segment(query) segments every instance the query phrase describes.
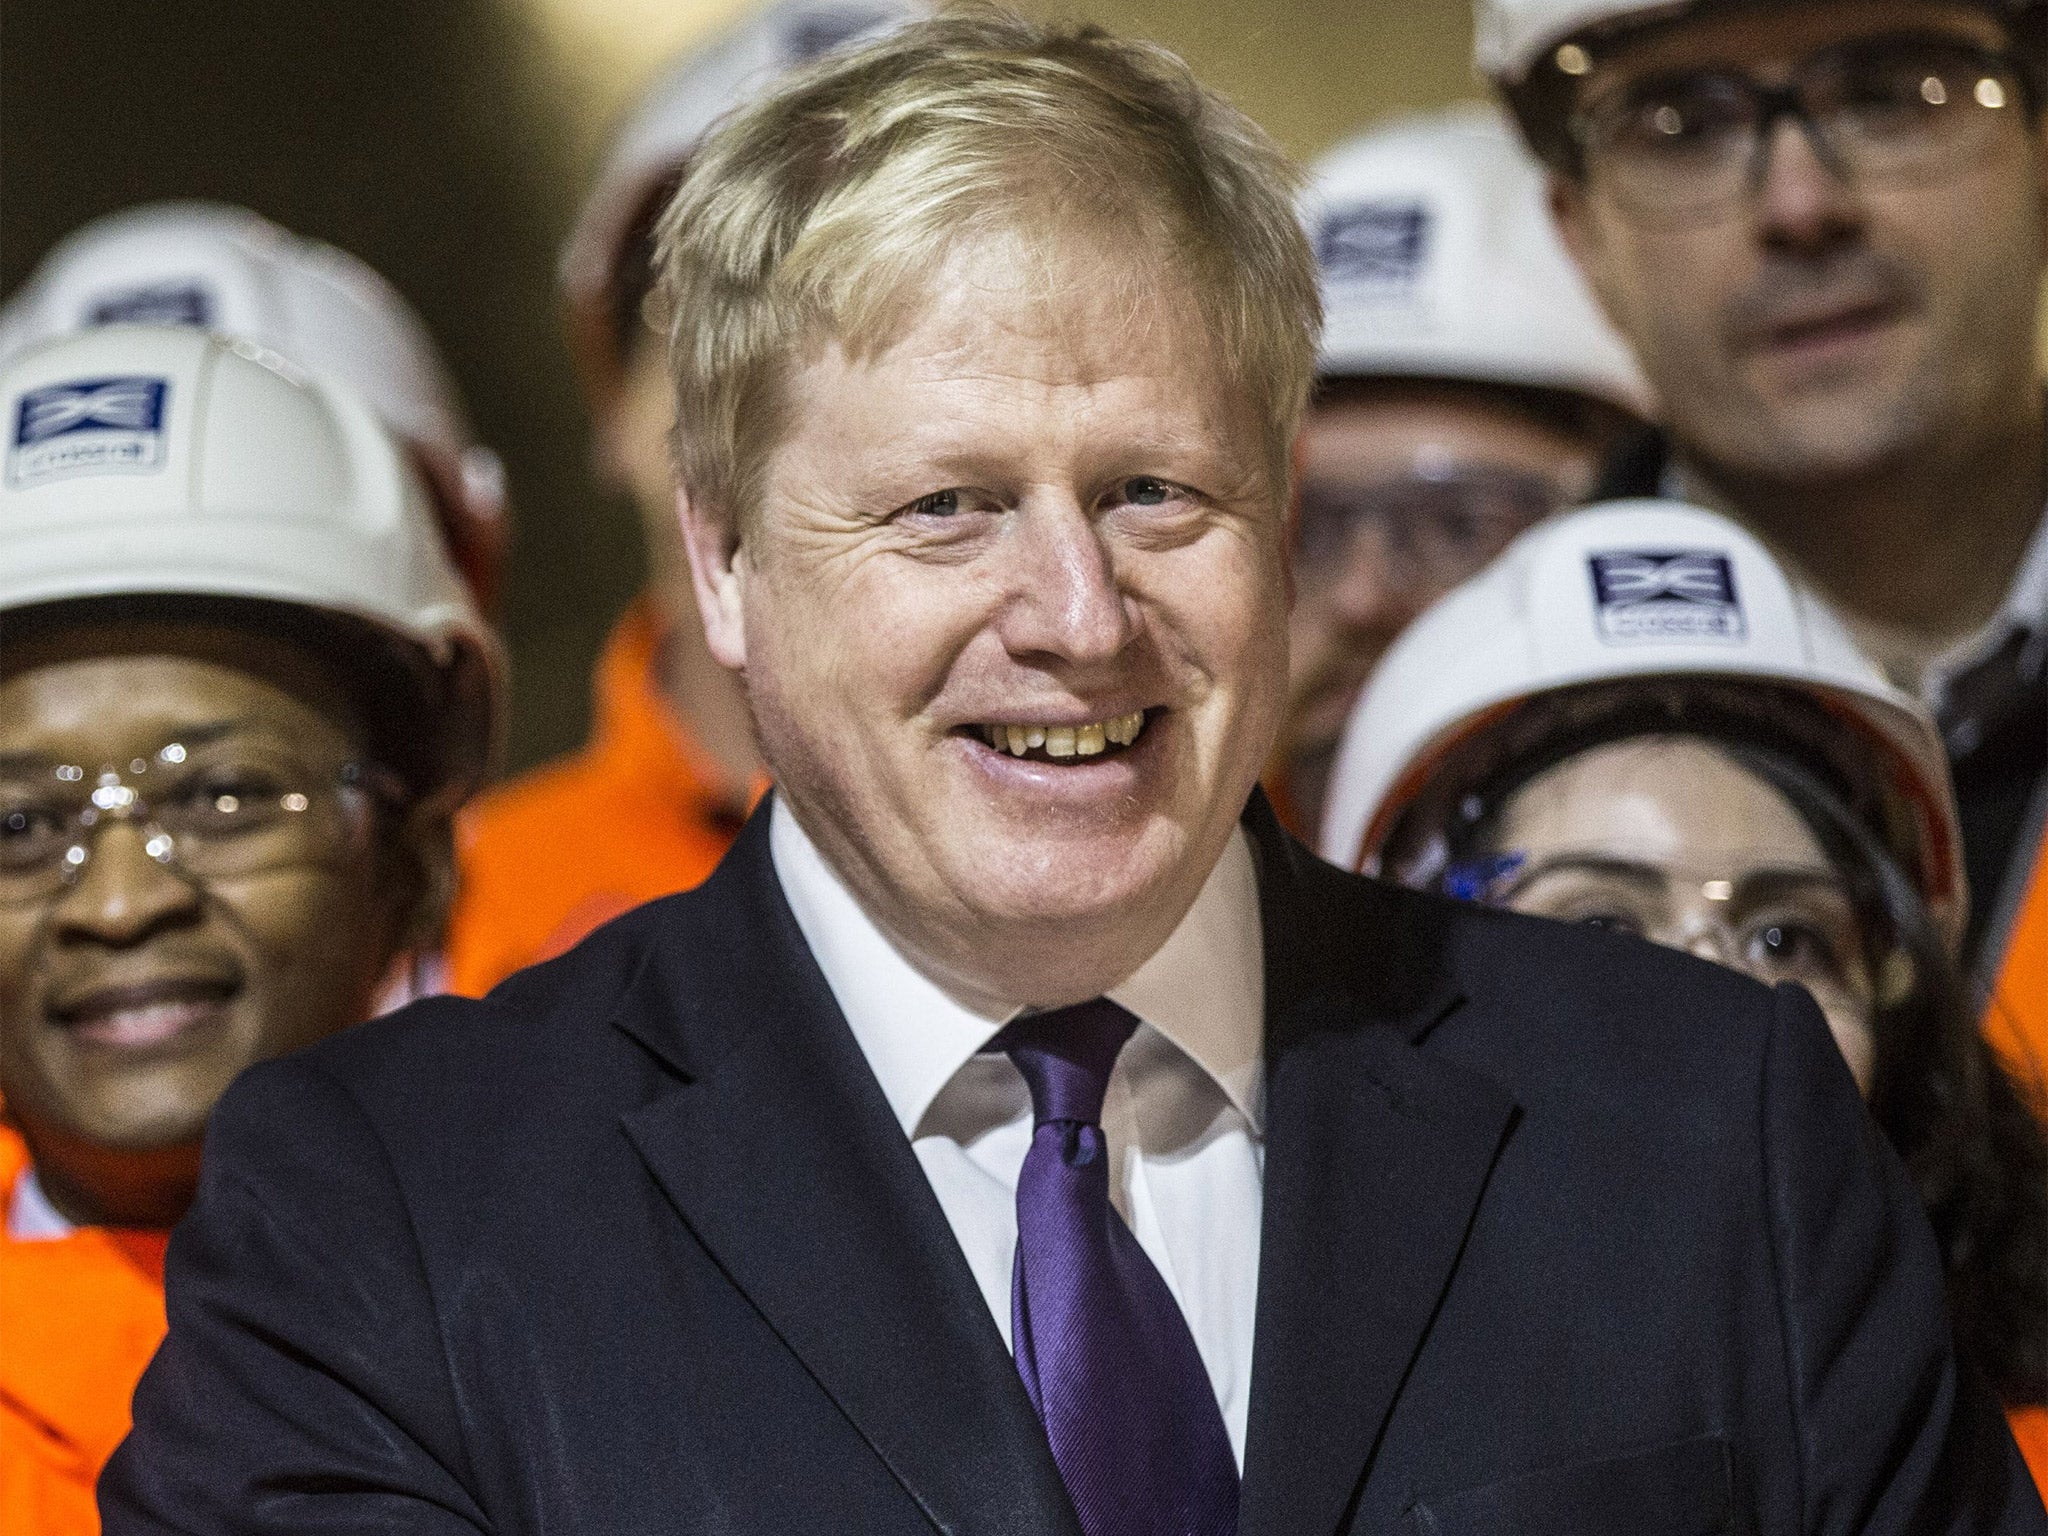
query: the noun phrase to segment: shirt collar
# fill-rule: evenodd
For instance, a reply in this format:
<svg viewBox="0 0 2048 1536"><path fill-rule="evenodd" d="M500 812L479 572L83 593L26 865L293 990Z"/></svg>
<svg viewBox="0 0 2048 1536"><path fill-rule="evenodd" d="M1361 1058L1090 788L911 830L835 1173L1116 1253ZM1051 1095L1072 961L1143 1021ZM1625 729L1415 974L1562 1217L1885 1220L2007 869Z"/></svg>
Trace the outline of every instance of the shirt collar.
<svg viewBox="0 0 2048 1536"><path fill-rule="evenodd" d="M1982 629L1947 650L1926 667L1922 694L1937 707L1956 678L2000 649L2014 633L2048 633L2048 511L2043 512L2002 607Z"/></svg>
<svg viewBox="0 0 2048 1536"><path fill-rule="evenodd" d="M778 795L771 808L770 842L775 871L801 930L906 1135L915 1139L926 1113L943 1088L1023 1006L988 1014L957 1000L906 959L873 923ZM1108 995L1162 1034L1198 1065L1259 1135L1263 1125L1264 956L1256 875L1245 833L1237 828L1186 916L1157 952Z"/></svg>
<svg viewBox="0 0 2048 1536"><path fill-rule="evenodd" d="M2014 633L2048 633L2048 508L2044 510L2002 606L1982 628L1954 644L1926 665L1921 674L1918 696L1938 713L1948 690L1956 678L2000 649ZM1685 468L1675 457L1667 464L1658 488L1661 496L1704 505L1712 504L1700 496Z"/></svg>

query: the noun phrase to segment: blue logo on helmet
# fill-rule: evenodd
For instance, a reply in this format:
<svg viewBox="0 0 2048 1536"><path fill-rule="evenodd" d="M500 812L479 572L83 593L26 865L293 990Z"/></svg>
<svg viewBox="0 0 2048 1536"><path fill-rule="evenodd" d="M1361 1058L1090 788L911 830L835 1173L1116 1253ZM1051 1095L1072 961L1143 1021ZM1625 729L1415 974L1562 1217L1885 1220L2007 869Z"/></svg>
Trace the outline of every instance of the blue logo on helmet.
<svg viewBox="0 0 2048 1536"><path fill-rule="evenodd" d="M171 283L106 294L93 303L87 314L87 325L94 327L125 323L206 328L212 325L215 307L212 292L197 283Z"/></svg>
<svg viewBox="0 0 2048 1536"><path fill-rule="evenodd" d="M6 467L7 483L18 488L69 475L152 472L163 464L165 452L163 426L169 381L159 377L115 377L72 381L29 390L20 397L14 416Z"/></svg>
<svg viewBox="0 0 2048 1536"><path fill-rule="evenodd" d="M1589 558L1599 636L1608 642L1725 640L1740 641L1746 636L1746 624L1727 555L1712 551L1636 551L1593 554Z"/></svg>
<svg viewBox="0 0 2048 1536"><path fill-rule="evenodd" d="M1421 203L1379 201L1334 208L1324 218L1316 234L1316 260L1326 282L1406 289L1418 279L1429 254L1432 226L1430 210Z"/></svg>

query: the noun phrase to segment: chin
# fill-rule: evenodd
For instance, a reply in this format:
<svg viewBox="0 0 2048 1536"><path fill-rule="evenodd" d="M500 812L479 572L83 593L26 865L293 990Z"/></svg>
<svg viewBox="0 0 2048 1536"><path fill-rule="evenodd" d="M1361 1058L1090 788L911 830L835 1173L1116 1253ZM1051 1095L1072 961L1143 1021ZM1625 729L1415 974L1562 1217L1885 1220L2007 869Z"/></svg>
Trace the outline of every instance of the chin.
<svg viewBox="0 0 2048 1536"><path fill-rule="evenodd" d="M1180 905L1191 903L1209 871L1190 867L1190 840L1184 829L1156 817L1137 824L1120 827L1041 827L1011 835L990 835L982 846L958 861L954 886L988 929L1032 931L1034 943L1071 936L1079 940L1107 926L1144 922L1144 915L1178 899Z"/></svg>

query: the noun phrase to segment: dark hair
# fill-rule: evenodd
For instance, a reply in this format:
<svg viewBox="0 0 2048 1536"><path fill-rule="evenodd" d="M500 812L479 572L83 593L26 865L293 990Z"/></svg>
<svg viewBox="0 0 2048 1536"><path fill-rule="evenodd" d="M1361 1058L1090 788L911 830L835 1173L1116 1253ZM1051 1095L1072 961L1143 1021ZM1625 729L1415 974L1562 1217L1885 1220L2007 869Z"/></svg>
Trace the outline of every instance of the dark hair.
<svg viewBox="0 0 2048 1536"><path fill-rule="evenodd" d="M1728 755L1783 794L1850 882L1872 929L1868 941L1872 954L1897 956L1910 971L1880 990L1870 1023L1875 1051L1869 1102L1871 1113L1900 1156L1922 1200L1941 1249L1957 1342L2011 1404L2048 1403L2048 1134L2036 1098L2002 1065L1984 1034L1969 990L1911 883L1875 837L1803 767L1781 754L1736 747Z"/></svg>
<svg viewBox="0 0 2048 1536"><path fill-rule="evenodd" d="M1818 759L1792 731L1768 740L1754 717L1730 719L1707 708L1680 724L1663 711L1616 714L1604 732L1586 722L1528 753L1465 797L1469 814L1456 820L1449 851L1454 866L1487 848L1505 802L1549 768L1597 744L1659 734L1700 736L1777 791L1801 818L1843 877L1859 914L1876 984L1870 1027L1875 1050L1868 1108L1899 1156L1924 1206L1941 1252L1956 1343L2010 1405L2048 1403L2048 1127L2036 1084L2018 1082L1982 1034L1979 1010L1915 886L1871 826L1836 764Z"/></svg>

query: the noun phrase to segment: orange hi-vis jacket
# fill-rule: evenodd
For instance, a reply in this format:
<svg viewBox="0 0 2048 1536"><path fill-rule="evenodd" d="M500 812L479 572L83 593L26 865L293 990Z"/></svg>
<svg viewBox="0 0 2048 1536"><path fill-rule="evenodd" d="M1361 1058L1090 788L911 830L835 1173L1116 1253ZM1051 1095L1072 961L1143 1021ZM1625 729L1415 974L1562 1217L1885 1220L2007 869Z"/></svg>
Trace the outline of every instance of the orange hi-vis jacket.
<svg viewBox="0 0 2048 1536"><path fill-rule="evenodd" d="M744 799L695 742L657 689L653 672L661 633L651 606L643 600L616 625L596 670L592 738L581 751L486 793L464 816L459 839L460 885L447 937L448 984L458 994L480 996L513 971L561 953L606 921L652 899L692 887L710 875L738 831Z"/></svg>
<svg viewBox="0 0 2048 1536"><path fill-rule="evenodd" d="M0 1531L10 1536L93 1536L100 1528L93 1487L103 1465L128 1430L132 1390L166 1331L162 1273L166 1234L87 1227L65 1236L17 1239L0 1222ZM14 1130L0 1125L0 1211L9 1206L29 1158Z"/></svg>
<svg viewBox="0 0 2048 1536"><path fill-rule="evenodd" d="M1994 975L1991 1000L1984 1021L1985 1034L2020 1078L2048 1097L2048 836L2043 836L2035 850L2033 866L2016 909L2003 933L2003 948Z"/></svg>

